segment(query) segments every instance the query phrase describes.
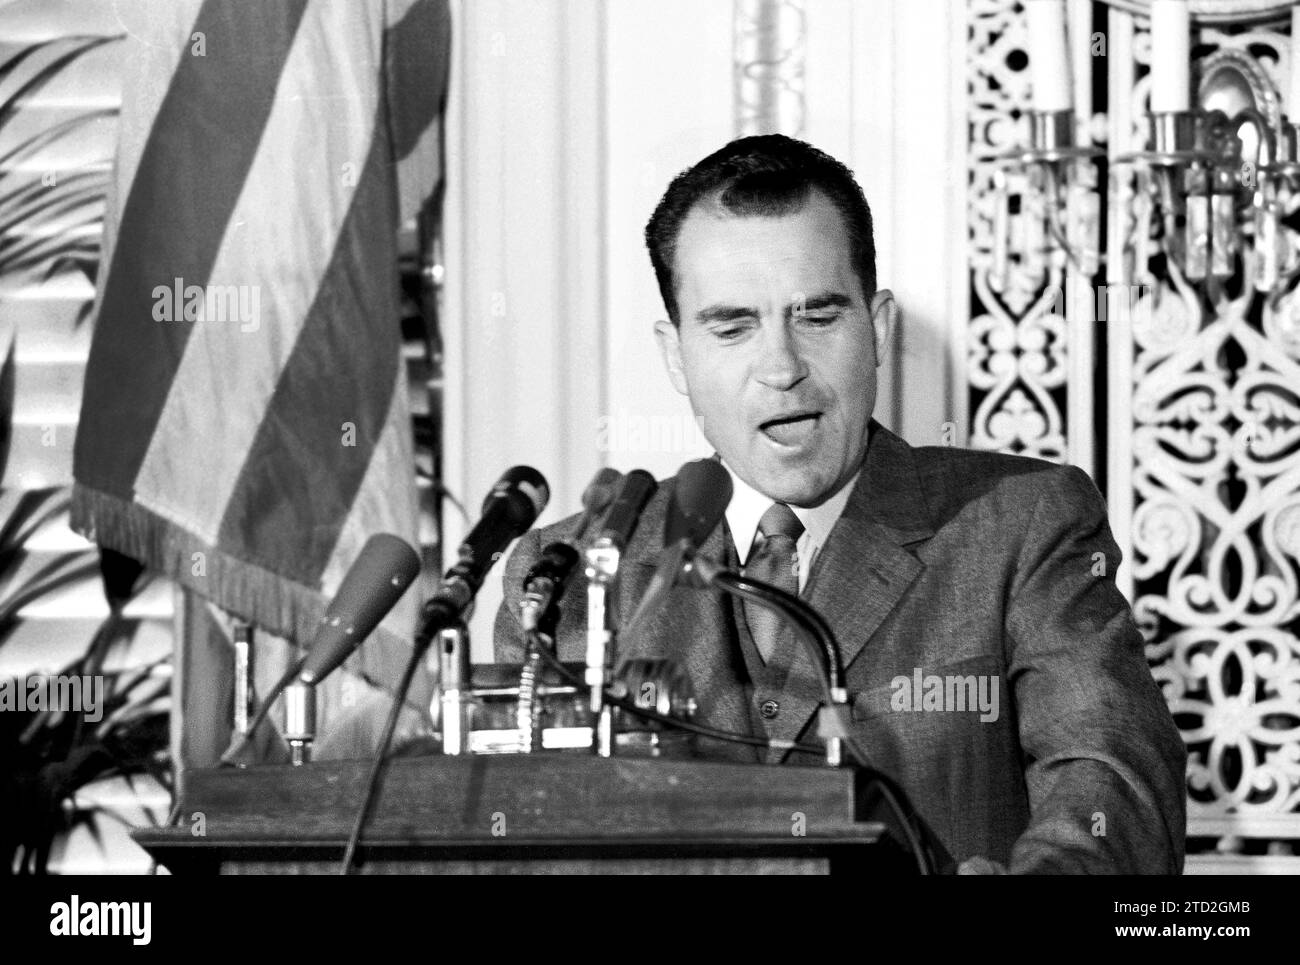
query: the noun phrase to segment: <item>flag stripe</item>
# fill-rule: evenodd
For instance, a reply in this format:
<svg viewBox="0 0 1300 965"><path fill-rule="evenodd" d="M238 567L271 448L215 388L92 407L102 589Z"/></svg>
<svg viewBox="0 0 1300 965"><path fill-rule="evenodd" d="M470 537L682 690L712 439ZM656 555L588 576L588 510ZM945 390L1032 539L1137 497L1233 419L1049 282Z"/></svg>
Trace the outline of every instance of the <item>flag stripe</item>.
<svg viewBox="0 0 1300 965"><path fill-rule="evenodd" d="M400 353L397 292L396 203L388 139L374 137L331 261L251 447L221 523L218 540L227 551L307 585L317 585L330 558L388 416ZM339 365L338 348L350 345L361 347L346 360L350 386L336 386L330 374ZM388 266L380 270L358 270L362 265ZM375 128L383 129L382 114Z"/></svg>
<svg viewBox="0 0 1300 965"><path fill-rule="evenodd" d="M374 533L418 534L419 524L418 494L414 486L394 487L393 479L408 479L413 476L415 463L409 410L405 393L406 375L403 366L397 366L391 415L371 459L359 492L345 521L336 546L322 577L322 586L331 594L355 559L358 548ZM409 647L369 646L361 649L358 656L360 668L379 681L399 679ZM406 594L381 623L398 639L409 640L415 627L420 599L415 591Z"/></svg>
<svg viewBox="0 0 1300 965"><path fill-rule="evenodd" d="M446 4L427 0L416 0L396 24L389 27L385 33L387 74L389 83L390 125L394 155L399 161L409 155L442 111L447 91L448 72L436 72L435 83L413 83L411 79L428 75L427 64L431 61L445 64L450 56L451 29L449 9Z"/></svg>
<svg viewBox="0 0 1300 965"><path fill-rule="evenodd" d="M122 64L122 101L125 106L119 115L113 175L108 187L100 258L103 266L112 265L124 200L128 194L160 106L168 93L171 80L182 57L189 57L194 23L203 5L203 0L174 0L162 6L138 11L149 17L149 22L167 42L148 42L130 33L123 39ZM97 290L97 297L102 299L103 285Z"/></svg>
<svg viewBox="0 0 1300 965"><path fill-rule="evenodd" d="M121 239L108 270L84 387L81 428L77 434L74 458L78 480L102 491L129 498L191 331L190 325L161 324L153 319L154 288L179 276L187 284L205 285L220 246L224 227L237 200L273 102L277 82L307 0L259 4L227 0L206 0L192 28L204 36L205 56L182 56L147 141L117 229ZM188 151L177 149L184 144L210 145L210 149ZM121 391L124 374L130 373L134 391ZM159 256L165 252L170 272L159 271ZM222 57L220 70L208 59Z"/></svg>
<svg viewBox="0 0 1300 965"><path fill-rule="evenodd" d="M210 274L208 291L234 293L257 314L251 323L229 318L177 323L194 328L135 484L138 501L166 518L185 523L207 542L216 542L218 527L271 399L332 259L372 140L387 133L374 127L380 92L381 24L378 11L331 2L311 4L305 13L279 83L275 101ZM368 262L357 266L360 275L387 267L367 251ZM200 433L206 445L198 449L181 442Z"/></svg>

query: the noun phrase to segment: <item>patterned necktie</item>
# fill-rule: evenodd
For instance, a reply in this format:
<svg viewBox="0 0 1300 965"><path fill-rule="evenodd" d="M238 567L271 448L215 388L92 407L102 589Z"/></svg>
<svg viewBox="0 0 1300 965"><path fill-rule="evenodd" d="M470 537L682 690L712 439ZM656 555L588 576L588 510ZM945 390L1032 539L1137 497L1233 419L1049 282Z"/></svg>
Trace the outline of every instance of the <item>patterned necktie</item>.
<svg viewBox="0 0 1300 965"><path fill-rule="evenodd" d="M759 523L758 534L744 569L745 575L798 595L798 575L796 543L805 528L788 505L776 502L764 513ZM744 610L751 635L764 661L768 663L775 651L783 626L779 617L771 611L745 600Z"/></svg>

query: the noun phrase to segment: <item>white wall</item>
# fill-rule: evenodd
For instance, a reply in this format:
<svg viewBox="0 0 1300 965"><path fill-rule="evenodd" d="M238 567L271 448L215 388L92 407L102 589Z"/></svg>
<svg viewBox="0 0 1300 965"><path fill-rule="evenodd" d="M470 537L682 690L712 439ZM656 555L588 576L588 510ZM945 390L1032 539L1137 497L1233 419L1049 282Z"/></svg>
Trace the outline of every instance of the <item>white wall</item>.
<svg viewBox="0 0 1300 965"><path fill-rule="evenodd" d="M732 1L728 0L460 0L454 4L454 58L448 138L445 479L473 514L498 474L512 463L532 463L550 479L554 496L542 523L576 511L582 488L598 466L643 467L661 477L707 451L686 405L664 378L650 329L663 310L642 240L644 225L671 176L735 136L732 99ZM915 443L937 443L943 421L965 422L954 401L965 309L964 5L931 0L814 0L807 5L805 48L806 138L844 160L858 174L875 212L880 283L894 289L905 311L896 352L882 377L877 417ZM498 572L482 592L473 629L476 659L489 659L491 619L501 597ZM464 529L449 507L446 545L453 547Z"/></svg>

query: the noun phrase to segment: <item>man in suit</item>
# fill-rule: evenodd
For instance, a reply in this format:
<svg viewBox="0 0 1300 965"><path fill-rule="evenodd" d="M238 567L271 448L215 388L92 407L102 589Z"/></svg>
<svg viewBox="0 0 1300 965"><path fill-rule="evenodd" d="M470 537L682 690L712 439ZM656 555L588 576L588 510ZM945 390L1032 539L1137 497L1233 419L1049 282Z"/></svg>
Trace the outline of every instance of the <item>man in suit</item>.
<svg viewBox="0 0 1300 965"><path fill-rule="evenodd" d="M891 293L877 289L870 212L860 189L845 166L803 142L775 135L736 140L674 179L647 227L647 241L669 318L655 328L672 384L685 395L735 485L726 516L701 548L711 558L802 595L831 624L842 652L855 737L877 767L902 787L923 819L964 872L1179 872L1183 862L1185 749L1144 659L1142 640L1113 577L1120 558L1099 492L1083 471L1026 458L937 447L914 448L873 420L877 369L896 315ZM669 657L688 670L702 723L775 741L767 750L706 741L711 755L768 763L815 763L817 758L788 744L815 745L821 671L783 627L749 604L682 587L637 627L626 624L655 571L673 480L666 480L648 505L621 567L619 656ZM520 660L520 582L545 543L575 536L574 518L521 539L505 570L506 600L496 622L498 659ZM556 635L561 658L580 661L585 651L583 594L567 594Z"/></svg>

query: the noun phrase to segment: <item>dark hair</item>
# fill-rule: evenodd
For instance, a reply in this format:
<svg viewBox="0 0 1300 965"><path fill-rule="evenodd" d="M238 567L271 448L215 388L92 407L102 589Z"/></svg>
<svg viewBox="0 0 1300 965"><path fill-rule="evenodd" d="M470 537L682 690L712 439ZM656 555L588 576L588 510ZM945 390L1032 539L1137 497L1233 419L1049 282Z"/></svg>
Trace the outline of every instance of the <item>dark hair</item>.
<svg viewBox="0 0 1300 965"><path fill-rule="evenodd" d="M645 238L665 306L673 324L679 324L673 272L676 245L682 222L696 204L713 198L723 211L739 216L780 216L800 210L807 202L814 187L826 195L841 216L849 241L851 258L860 279L865 299L873 298L876 288L875 253L870 209L862 191L849 169L838 160L802 141L778 134L738 138L674 177L646 226Z"/></svg>

